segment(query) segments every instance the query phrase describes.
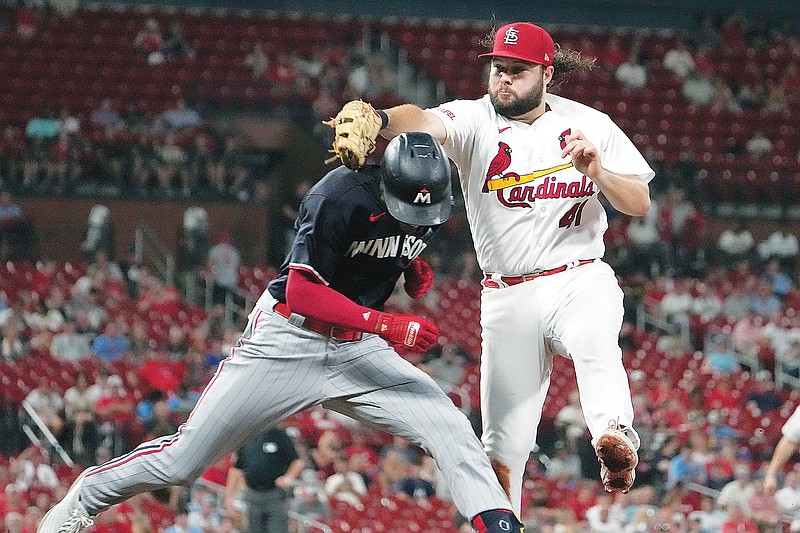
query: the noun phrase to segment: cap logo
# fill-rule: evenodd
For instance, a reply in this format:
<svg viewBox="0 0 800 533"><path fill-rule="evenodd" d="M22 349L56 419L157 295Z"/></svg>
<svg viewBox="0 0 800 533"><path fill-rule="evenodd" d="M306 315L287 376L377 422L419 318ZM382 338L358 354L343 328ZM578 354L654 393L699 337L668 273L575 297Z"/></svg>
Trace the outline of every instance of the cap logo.
<svg viewBox="0 0 800 533"><path fill-rule="evenodd" d="M421 189L417 194L413 202L415 204L431 204L431 193L426 189Z"/></svg>
<svg viewBox="0 0 800 533"><path fill-rule="evenodd" d="M518 30L512 26L507 29L505 33L504 44L509 45L516 45L518 42Z"/></svg>
<svg viewBox="0 0 800 533"><path fill-rule="evenodd" d="M545 53L544 55L544 59L545 61L549 61L550 60L549 55L550 54Z"/></svg>

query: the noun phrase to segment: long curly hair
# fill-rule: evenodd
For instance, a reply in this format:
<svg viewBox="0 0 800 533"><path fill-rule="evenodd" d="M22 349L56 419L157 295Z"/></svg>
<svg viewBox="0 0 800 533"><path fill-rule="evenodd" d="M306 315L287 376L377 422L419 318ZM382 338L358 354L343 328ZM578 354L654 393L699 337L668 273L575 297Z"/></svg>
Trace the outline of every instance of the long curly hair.
<svg viewBox="0 0 800 533"><path fill-rule="evenodd" d="M596 58L585 58L581 57L581 52L569 49L563 49L558 43L554 43L554 57L553 61L554 73L547 87L553 87L565 82L566 76L574 71L580 69L592 70L596 65ZM494 18L491 22L492 26L488 33L483 36L478 43L489 51L493 49L496 31L498 30Z"/></svg>

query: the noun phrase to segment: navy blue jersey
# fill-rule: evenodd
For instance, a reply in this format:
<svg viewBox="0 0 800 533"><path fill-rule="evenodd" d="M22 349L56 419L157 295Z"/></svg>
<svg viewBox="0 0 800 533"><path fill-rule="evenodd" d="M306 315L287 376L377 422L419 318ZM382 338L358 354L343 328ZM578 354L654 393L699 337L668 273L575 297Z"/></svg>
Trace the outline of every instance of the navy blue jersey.
<svg viewBox="0 0 800 533"><path fill-rule="evenodd" d="M278 301L286 302L285 292L289 269L299 269L311 274L323 283L362 306L380 310L391 294L400 275L413 259L423 251L429 238L439 226L418 228L417 232L409 233L387 211L380 189L379 166L367 166L357 173L341 165L329 173L310 190L302 201L295 224L296 236L278 277L269 284L268 290Z"/></svg>

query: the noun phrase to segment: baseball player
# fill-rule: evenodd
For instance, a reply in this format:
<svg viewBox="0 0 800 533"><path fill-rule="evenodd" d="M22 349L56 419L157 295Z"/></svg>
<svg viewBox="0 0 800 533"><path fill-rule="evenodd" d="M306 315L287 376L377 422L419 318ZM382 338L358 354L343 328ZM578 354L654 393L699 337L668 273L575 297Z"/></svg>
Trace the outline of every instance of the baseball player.
<svg viewBox="0 0 800 533"><path fill-rule="evenodd" d="M405 437L427 450L435 458L458 509L482 533L522 532L522 528L468 420L428 375L397 355L392 345L423 353L437 341L438 328L422 317L387 313L380 311L402 273L406 292L418 298L433 285L432 269L419 257L434 232L452 214L450 164L439 143L426 133L408 133L393 140L387 147L381 164L356 173L343 166L327 174L304 198L296 223L297 234L280 274L258 300L243 333L206 388L194 410L176 434L143 443L133 451L82 473L62 500L42 519L38 532L75 533L92 523L92 516L138 493L193 480L213 463L280 420L318 404Z"/></svg>
<svg viewBox="0 0 800 533"><path fill-rule="evenodd" d="M782 435L776 446L771 459L764 476L764 488L767 494L774 494L777 488L778 482L778 475L783 467L789 460L798 448L800 444L800 406L798 406L793 413L784 424L781 431Z"/></svg>
<svg viewBox="0 0 800 533"><path fill-rule="evenodd" d="M655 175L641 154L607 115L582 104L546 92L551 82L575 69L590 66L577 52L556 49L549 33L528 21L502 25L493 36L492 50L481 56L489 58L488 94L474 101L457 100L426 110L407 104L375 112L364 121L378 123L379 133L388 139L404 131L425 131L441 142L458 169L479 264L485 274L481 299L482 352L481 373L481 405L483 420L483 443L500 480L519 512L524 468L535 441L555 353L573 360L584 414L600 464L602 481L606 490L626 492L633 484L639 439L634 429L630 391L618 341L623 315L622 294L613 271L602 259L607 218L598 196L601 192L616 210L632 216L645 216L650 206L648 183ZM330 124L338 130L333 149L347 165L359 164L358 146L338 135L353 108L348 103ZM350 131L375 129L349 126Z"/></svg>

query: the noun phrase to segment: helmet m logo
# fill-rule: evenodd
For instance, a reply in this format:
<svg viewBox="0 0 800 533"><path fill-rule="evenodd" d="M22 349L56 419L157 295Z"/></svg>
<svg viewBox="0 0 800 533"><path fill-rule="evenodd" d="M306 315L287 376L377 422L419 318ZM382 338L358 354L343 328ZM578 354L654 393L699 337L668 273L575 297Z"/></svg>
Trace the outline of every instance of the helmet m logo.
<svg viewBox="0 0 800 533"><path fill-rule="evenodd" d="M413 202L415 204L431 204L431 192L426 189L421 189L417 194Z"/></svg>
<svg viewBox="0 0 800 533"><path fill-rule="evenodd" d="M516 45L518 41L518 30L513 27L510 27L506 30L504 40L504 44L509 45Z"/></svg>

